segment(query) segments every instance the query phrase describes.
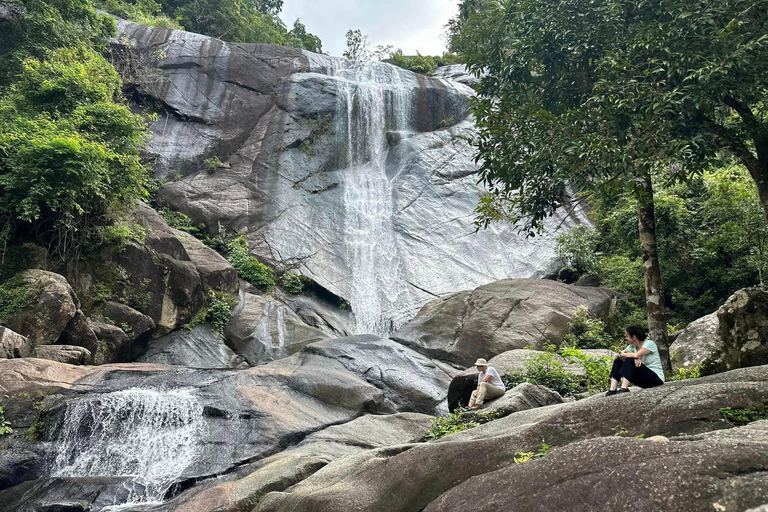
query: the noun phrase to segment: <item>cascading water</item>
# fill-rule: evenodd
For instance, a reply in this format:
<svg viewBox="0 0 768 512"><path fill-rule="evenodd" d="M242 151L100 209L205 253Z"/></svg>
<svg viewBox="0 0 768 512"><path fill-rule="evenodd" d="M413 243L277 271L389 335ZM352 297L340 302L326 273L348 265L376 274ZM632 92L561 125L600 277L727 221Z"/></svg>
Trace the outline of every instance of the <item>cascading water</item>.
<svg viewBox="0 0 768 512"><path fill-rule="evenodd" d="M402 73L392 66L376 63L351 63L343 68L337 59L324 69L327 74L342 78L338 82L336 133L343 143L340 166L347 174L343 187L345 214L345 238L347 263L351 271L351 301L356 333L370 333L386 336L399 327L398 320L391 316L392 305L411 301L401 274L403 270L393 223L392 185L386 173L386 160L388 152L387 132L411 131L412 104L411 97L414 84L403 84Z"/></svg>
<svg viewBox="0 0 768 512"><path fill-rule="evenodd" d="M204 431L203 407L191 391L182 389L166 391L136 388L104 394L93 398L72 401L68 404L63 427L57 439L58 451L54 463L53 477L125 477L129 482L126 502L119 506L161 502L170 487L195 460L198 454L199 440Z"/></svg>

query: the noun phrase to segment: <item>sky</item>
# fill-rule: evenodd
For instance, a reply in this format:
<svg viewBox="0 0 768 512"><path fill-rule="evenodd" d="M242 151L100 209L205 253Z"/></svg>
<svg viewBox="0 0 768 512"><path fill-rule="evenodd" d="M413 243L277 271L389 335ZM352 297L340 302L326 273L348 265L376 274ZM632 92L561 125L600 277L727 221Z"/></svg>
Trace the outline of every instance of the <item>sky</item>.
<svg viewBox="0 0 768 512"><path fill-rule="evenodd" d="M300 18L310 32L321 38L325 52L339 57L346 48L346 32L351 29L359 29L369 37L371 46L390 44L403 50L405 55L415 55L417 50L424 55L439 55L445 53L444 26L457 11L459 0L285 0L280 18L291 28L296 18Z"/></svg>

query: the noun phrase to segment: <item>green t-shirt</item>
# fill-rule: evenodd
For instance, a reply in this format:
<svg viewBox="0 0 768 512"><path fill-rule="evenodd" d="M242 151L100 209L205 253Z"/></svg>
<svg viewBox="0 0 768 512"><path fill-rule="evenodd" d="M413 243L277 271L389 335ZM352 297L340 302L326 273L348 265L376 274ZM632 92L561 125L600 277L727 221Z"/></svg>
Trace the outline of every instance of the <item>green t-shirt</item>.
<svg viewBox="0 0 768 512"><path fill-rule="evenodd" d="M665 382L665 377L658 351L657 345L651 340L645 340L643 343L643 348L649 349L650 353L644 356L639 357L643 364L659 376L662 382ZM625 349L629 352L637 352L637 349L631 345Z"/></svg>

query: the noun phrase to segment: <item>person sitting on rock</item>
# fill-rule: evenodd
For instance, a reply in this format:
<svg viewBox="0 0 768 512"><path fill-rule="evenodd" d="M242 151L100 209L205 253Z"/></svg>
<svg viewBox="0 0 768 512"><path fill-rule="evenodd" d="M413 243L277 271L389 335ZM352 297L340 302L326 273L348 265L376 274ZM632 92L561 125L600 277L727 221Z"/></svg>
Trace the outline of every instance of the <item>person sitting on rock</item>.
<svg viewBox="0 0 768 512"><path fill-rule="evenodd" d="M615 357L610 375L611 380L610 389L605 396L629 392L628 387L630 383L642 388L650 388L664 384L665 378L657 346L653 341L646 339L647 335L646 329L638 325L631 325L626 328L625 339L629 344L626 349ZM621 388L617 389L620 381Z"/></svg>
<svg viewBox="0 0 768 512"><path fill-rule="evenodd" d="M473 409L479 409L483 404L486 399L498 398L504 394L506 390L504 384L495 368L488 366L486 360L481 358L474 363L480 373L478 377L478 386L476 390L472 392L469 404L469 407Z"/></svg>

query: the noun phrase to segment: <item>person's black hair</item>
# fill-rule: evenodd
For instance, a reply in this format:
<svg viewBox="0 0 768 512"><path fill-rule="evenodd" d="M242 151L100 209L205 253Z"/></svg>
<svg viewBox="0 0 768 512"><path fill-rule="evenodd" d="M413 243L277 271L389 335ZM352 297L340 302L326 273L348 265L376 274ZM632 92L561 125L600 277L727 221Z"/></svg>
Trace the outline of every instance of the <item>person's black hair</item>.
<svg viewBox="0 0 768 512"><path fill-rule="evenodd" d="M626 327L626 332L631 336L635 336L638 340L643 341L646 339L648 333L647 329L640 325L631 325Z"/></svg>

